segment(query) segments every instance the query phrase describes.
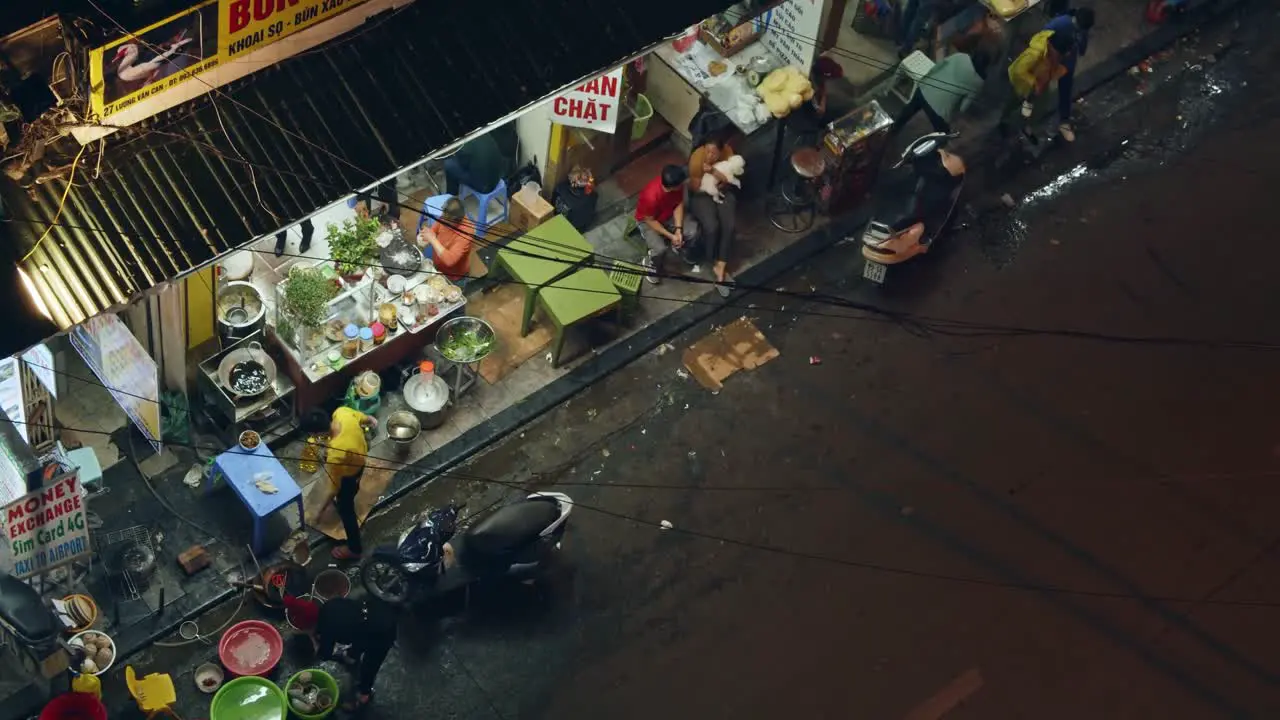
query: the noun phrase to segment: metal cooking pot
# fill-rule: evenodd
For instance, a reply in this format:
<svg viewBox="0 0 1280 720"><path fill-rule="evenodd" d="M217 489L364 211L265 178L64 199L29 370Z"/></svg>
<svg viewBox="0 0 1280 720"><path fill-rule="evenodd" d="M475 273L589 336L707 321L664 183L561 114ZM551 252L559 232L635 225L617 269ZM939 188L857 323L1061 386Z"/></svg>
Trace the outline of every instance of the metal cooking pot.
<svg viewBox="0 0 1280 720"><path fill-rule="evenodd" d="M250 282L236 281L222 284L217 293L215 301L216 317L225 337L235 337L242 338L250 335L262 325L266 309L259 290Z"/></svg>
<svg viewBox="0 0 1280 720"><path fill-rule="evenodd" d="M401 410L393 413L387 418L386 427L388 437L400 448L406 448L422 433L422 425L418 417L412 412Z"/></svg>
<svg viewBox="0 0 1280 720"><path fill-rule="evenodd" d="M419 369L415 368L403 384L402 393L406 403L418 418L422 429L431 430L437 429L444 423L449 400L449 388L443 379L433 373L423 375Z"/></svg>
<svg viewBox="0 0 1280 720"><path fill-rule="evenodd" d="M264 350L259 342L253 341L242 347L236 348L223 357L218 366L218 381L234 400L259 396L273 385L277 376L277 368L275 362ZM232 384L233 373L252 371L254 365L261 367L263 380L250 384L243 384L238 388Z"/></svg>

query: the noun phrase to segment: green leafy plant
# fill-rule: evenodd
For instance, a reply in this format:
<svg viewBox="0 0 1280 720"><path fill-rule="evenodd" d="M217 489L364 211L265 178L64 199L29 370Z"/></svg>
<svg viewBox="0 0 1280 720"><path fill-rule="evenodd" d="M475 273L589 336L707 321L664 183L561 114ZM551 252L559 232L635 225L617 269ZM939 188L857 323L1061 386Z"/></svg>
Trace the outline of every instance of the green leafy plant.
<svg viewBox="0 0 1280 720"><path fill-rule="evenodd" d="M292 268L284 286L283 309L285 315L300 327L311 329L318 328L328 315L328 304L338 292L333 280L325 277L317 268ZM292 331L292 323L280 323L290 325Z"/></svg>
<svg viewBox="0 0 1280 720"><path fill-rule="evenodd" d="M339 273L343 275L349 275L363 270L376 259L377 249L375 239L380 230L380 223L375 219L362 219L356 218L344 220L340 225L332 223L327 224L327 237L331 256Z"/></svg>

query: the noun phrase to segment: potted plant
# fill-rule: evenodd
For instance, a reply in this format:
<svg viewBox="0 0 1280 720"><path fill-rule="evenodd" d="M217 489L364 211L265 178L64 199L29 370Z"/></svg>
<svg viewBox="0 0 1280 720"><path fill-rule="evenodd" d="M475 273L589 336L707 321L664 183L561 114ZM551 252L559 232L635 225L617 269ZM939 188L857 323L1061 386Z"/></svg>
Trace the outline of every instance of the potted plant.
<svg viewBox="0 0 1280 720"><path fill-rule="evenodd" d="M281 312L281 319L278 323L277 332L298 347L301 339L294 335L303 330L318 330L329 314L328 304L336 295L338 289L331 278L327 278L318 268L303 268L295 267L290 270L288 278L284 283Z"/></svg>
<svg viewBox="0 0 1280 720"><path fill-rule="evenodd" d="M380 230L380 222L371 218L346 219L340 224L329 223L326 228L331 257L339 274L345 277L362 274L376 258L377 250L375 239Z"/></svg>

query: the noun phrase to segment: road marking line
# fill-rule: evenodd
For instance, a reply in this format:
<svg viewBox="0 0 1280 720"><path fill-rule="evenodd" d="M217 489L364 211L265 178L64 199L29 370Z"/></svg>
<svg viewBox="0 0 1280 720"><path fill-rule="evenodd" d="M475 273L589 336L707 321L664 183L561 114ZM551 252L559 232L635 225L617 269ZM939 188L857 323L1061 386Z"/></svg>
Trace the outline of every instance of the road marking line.
<svg viewBox="0 0 1280 720"><path fill-rule="evenodd" d="M959 705L983 686L983 679L978 668L973 668L954 679L935 695L919 705L906 716L905 720L939 720Z"/></svg>

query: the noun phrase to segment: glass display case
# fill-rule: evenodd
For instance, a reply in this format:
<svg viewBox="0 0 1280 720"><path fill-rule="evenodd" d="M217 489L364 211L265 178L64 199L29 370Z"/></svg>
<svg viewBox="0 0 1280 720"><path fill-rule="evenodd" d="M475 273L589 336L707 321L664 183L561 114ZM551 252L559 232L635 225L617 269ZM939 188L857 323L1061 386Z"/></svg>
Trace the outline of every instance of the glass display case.
<svg viewBox="0 0 1280 720"><path fill-rule="evenodd" d="M327 302L322 320L318 326L306 326L290 313L285 297L288 277L276 285L275 312L272 321L276 335L284 346L293 353L304 369L330 362L332 352L341 352L346 325L353 324L358 327L368 326L374 321L377 306L385 300L378 293L379 285L368 273L354 283L338 277L329 263L312 266L337 285L337 294Z"/></svg>

